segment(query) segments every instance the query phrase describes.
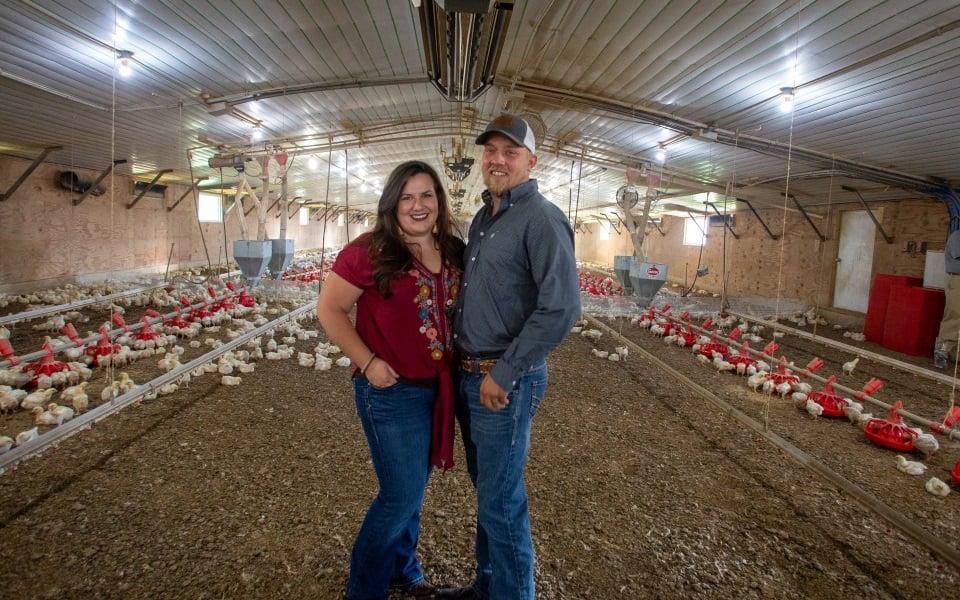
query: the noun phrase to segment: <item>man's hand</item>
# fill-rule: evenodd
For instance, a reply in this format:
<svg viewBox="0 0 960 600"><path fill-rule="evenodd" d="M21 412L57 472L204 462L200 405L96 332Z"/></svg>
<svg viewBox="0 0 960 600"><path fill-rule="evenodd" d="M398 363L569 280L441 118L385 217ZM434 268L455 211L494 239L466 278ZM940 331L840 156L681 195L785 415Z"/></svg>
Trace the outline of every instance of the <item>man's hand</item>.
<svg viewBox="0 0 960 600"><path fill-rule="evenodd" d="M480 387L480 400L482 405L492 411L498 411L509 405L508 395L507 391L501 388L489 374L484 377Z"/></svg>

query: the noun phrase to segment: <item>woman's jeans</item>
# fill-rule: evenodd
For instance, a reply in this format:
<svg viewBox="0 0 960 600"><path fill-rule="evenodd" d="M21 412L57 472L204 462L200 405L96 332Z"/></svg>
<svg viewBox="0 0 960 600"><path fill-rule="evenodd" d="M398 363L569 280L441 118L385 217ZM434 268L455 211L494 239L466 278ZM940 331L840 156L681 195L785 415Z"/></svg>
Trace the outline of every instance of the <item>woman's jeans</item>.
<svg viewBox="0 0 960 600"><path fill-rule="evenodd" d="M369 508L353 546L346 598L350 600L387 599L389 586L404 586L419 583L424 579L421 564L416 557L420 520L420 511L431 468L429 460L434 390L398 383L387 388L377 388L362 376L354 379L356 407L367 439L380 490Z"/></svg>
<svg viewBox="0 0 960 600"><path fill-rule="evenodd" d="M498 600L531 600L535 597L534 584L534 555L524 477L524 470L530 444L531 422L544 396L548 379L546 363L542 361L523 374L508 396L509 404L500 411L490 411L479 402L479 389L485 375L460 372L457 412L464 441L468 473L477 491L478 511L476 544L477 574L473 589L479 598Z"/></svg>

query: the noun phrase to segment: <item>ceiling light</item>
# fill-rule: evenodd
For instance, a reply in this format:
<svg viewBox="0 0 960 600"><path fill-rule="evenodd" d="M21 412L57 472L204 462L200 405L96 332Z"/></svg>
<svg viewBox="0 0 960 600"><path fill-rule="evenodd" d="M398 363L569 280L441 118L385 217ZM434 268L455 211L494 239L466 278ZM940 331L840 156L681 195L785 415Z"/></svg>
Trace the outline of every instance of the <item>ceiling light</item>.
<svg viewBox="0 0 960 600"><path fill-rule="evenodd" d="M256 141L261 139L262 135L261 127L260 123L254 123L251 133L251 140Z"/></svg>
<svg viewBox="0 0 960 600"><path fill-rule="evenodd" d="M319 163L318 159L314 156L311 156L308 160L307 164L309 169L311 170L315 170L319 167Z"/></svg>
<svg viewBox="0 0 960 600"><path fill-rule="evenodd" d="M792 111L794 104L794 87L780 87L781 97L781 102L780 107L782 112L788 113Z"/></svg>
<svg viewBox="0 0 960 600"><path fill-rule="evenodd" d="M657 162L661 163L665 162L666 156L666 151L664 145L662 144L658 144L658 148L655 154L655 158Z"/></svg>
<svg viewBox="0 0 960 600"><path fill-rule="evenodd" d="M118 72L122 77L129 77L132 73L132 66L133 52L128 50L119 50L117 53L117 58L119 59Z"/></svg>

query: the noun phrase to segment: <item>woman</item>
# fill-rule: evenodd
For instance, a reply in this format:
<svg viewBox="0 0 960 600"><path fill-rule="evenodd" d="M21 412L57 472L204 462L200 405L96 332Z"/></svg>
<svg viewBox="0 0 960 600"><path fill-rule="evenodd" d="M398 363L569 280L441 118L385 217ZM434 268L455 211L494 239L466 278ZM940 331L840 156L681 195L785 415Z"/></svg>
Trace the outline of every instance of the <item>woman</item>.
<svg viewBox="0 0 960 600"><path fill-rule="evenodd" d="M424 580L421 564L416 557L421 507L431 467L450 468L453 454L452 314L459 291L464 243L458 236L443 187L435 170L421 161L404 162L391 173L378 204L376 224L371 232L362 235L342 249L318 296L317 313L322 327L357 367L354 373L355 400L380 488L365 517L353 547L346 596L348 600L384 599L392 586L418 598L432 597L435 588ZM356 326L352 325L349 314L356 304Z"/></svg>

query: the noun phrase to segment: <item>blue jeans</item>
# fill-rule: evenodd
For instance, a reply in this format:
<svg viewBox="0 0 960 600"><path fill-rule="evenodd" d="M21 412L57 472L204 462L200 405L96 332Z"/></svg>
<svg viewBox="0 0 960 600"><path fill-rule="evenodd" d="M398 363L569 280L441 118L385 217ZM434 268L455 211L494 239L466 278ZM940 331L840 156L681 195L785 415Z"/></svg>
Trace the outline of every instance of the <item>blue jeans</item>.
<svg viewBox="0 0 960 600"><path fill-rule="evenodd" d="M464 442L468 473L477 491L478 501L477 533L475 550L477 563L476 580L473 585L475 594L482 599L509 600L531 600L535 597L534 578L534 554L524 477L524 471L530 444L531 422L545 394L548 377L546 363L542 361L523 374L508 396L510 402L504 409L494 412L484 407L479 401L479 389L485 375L460 373L457 413Z"/></svg>
<svg viewBox="0 0 960 600"><path fill-rule="evenodd" d="M418 583L424 580L422 568L416 556L420 522L420 512L431 468L429 456L435 391L399 383L387 388L377 388L361 376L354 379L355 400L379 484L379 491L369 508L353 546L346 596L347 600L386 600L390 586L404 586Z"/></svg>

